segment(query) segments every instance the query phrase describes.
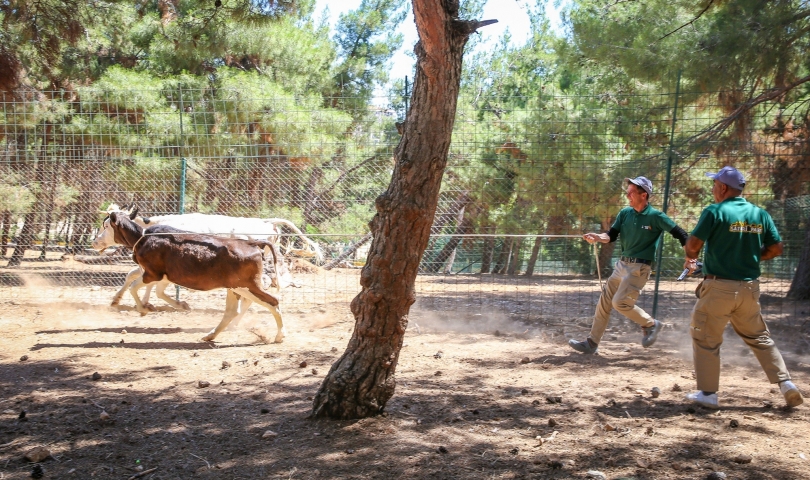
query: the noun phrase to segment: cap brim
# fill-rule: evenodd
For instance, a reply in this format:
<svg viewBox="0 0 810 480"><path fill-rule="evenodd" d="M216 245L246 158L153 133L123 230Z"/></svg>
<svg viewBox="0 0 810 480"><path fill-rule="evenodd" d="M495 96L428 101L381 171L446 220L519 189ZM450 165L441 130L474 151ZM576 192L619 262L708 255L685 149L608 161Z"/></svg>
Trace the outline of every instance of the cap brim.
<svg viewBox="0 0 810 480"><path fill-rule="evenodd" d="M710 178L712 179L716 179L718 175L717 173L712 173L708 172L704 174L706 175L705 176Z"/></svg>

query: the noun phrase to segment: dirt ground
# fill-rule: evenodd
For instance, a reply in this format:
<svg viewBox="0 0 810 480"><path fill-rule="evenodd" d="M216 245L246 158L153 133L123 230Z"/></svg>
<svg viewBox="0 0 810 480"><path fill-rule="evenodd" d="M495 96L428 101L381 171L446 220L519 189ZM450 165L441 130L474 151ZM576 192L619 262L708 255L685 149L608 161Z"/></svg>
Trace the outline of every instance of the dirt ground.
<svg viewBox="0 0 810 480"><path fill-rule="evenodd" d="M342 354L354 327L347 299L325 296L312 308L293 300L283 311L288 334L283 344L262 344L247 328L263 325L273 317L255 306L237 329L225 332L212 344L199 341L218 321L224 305L222 294L190 294L191 311L173 311L166 306L142 318L126 297L120 308L106 306L117 285L95 286L89 300L74 300L80 287L46 287L53 300L44 304L7 294L0 302L0 479L29 479L39 464L46 478L106 479L409 478L481 479L485 478L810 479L810 404L789 410L738 337L730 331L723 349L721 410L712 411L686 403L682 396L694 388L687 317L669 323L655 347L642 349L640 329L615 317L598 356L584 356L568 349L568 338L584 338L589 328L587 314L571 317L529 315L527 306L511 294L513 284L494 285L477 294L475 305L455 294L439 301L433 296L452 286L436 280L414 307L397 371L397 388L383 415L355 421L309 420L312 398L333 362ZM810 303L792 306L793 318L777 316L771 327L797 384L807 395L810 378L806 323L795 317L810 313ZM35 464L23 458L39 446L50 456ZM343 273L344 282L356 282L356 273ZM594 295L579 303L590 311ZM307 286L284 295L290 300ZM302 274L304 285L315 282Z"/></svg>

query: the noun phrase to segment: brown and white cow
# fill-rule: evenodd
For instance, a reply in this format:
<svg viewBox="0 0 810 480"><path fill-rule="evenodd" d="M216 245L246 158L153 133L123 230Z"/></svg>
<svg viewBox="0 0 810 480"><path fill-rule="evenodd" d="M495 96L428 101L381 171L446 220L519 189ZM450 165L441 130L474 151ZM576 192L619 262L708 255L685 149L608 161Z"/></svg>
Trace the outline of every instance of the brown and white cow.
<svg viewBox="0 0 810 480"><path fill-rule="evenodd" d="M193 290L207 291L219 288L227 288L226 309L220 324L202 339L211 342L236 316L241 316L240 308L246 310L253 301L267 308L274 317L277 325L276 343L283 342L284 329L277 297L264 290L262 283L264 248L269 248L274 258L274 263L278 262L279 255L274 244L265 240L246 240L234 238L225 238L187 232L163 225L143 229L122 212L112 212L103 223L113 229L115 241L133 250L133 259L143 270L142 276L133 282L130 291L140 312L145 315L149 310L142 304L137 291L145 285L168 281Z"/></svg>
<svg viewBox="0 0 810 480"><path fill-rule="evenodd" d="M122 212L143 228L159 225L165 225L189 232L253 240L266 240L278 244L282 234L278 225L283 225L297 234L308 247L304 249L287 249L288 252L300 256L313 257L317 264L323 261L323 254L319 245L308 238L289 220L278 218L270 218L266 219L203 214L196 213L145 217L137 215L138 209L133 205L120 207L113 203L103 213ZM299 286L293 280L287 264L283 261L277 264L281 269L274 269L271 280L274 286L280 289L289 286ZM114 235L109 225L103 225L91 246L99 252L118 244L114 239ZM123 295L141 275L141 269L137 267L126 275L124 283L112 299L111 306L118 305ZM176 301L164 293L170 282L159 282L156 286L156 295L176 309L189 309L188 303ZM152 286L145 289L141 302L146 308L154 310L153 306L148 302Z"/></svg>

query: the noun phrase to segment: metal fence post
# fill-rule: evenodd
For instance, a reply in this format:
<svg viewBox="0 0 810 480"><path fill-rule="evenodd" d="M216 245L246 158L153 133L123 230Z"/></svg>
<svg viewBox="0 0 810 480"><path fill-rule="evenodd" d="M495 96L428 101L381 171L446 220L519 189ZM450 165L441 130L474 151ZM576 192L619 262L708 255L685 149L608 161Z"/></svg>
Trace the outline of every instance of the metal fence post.
<svg viewBox="0 0 810 480"><path fill-rule="evenodd" d="M679 70L677 75L676 88L670 137L667 162L662 212L667 213L668 207L668 199L670 191L671 173L674 151L674 137L676 124L680 85L681 71ZM656 254L656 274L653 301L652 312L653 319L657 317L657 313L659 289L662 265L662 256L664 239L662 234L660 238Z"/></svg>
<svg viewBox="0 0 810 480"><path fill-rule="evenodd" d="M184 214L184 202L186 190L187 165L187 161L185 157L184 146L183 115L184 111L185 111L183 103L182 86L178 86L180 107L179 110L179 147L181 159L181 166L179 190L178 209L178 214ZM175 287L176 299L179 303L180 288L177 284Z"/></svg>

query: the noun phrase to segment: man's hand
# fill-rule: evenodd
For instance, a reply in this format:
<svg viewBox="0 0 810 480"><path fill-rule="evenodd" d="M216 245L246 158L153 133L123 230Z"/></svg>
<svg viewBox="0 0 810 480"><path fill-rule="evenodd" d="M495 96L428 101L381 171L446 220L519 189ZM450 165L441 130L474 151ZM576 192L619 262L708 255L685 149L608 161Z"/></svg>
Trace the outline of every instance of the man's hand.
<svg viewBox="0 0 810 480"><path fill-rule="evenodd" d="M698 264L698 260L695 258L689 258L687 257L684 264L684 270L688 270L688 274L691 275L698 267L697 262Z"/></svg>
<svg viewBox="0 0 810 480"><path fill-rule="evenodd" d="M589 244L600 243L609 243L610 238L607 234L587 233L583 235L583 239L587 241Z"/></svg>
<svg viewBox="0 0 810 480"><path fill-rule="evenodd" d="M760 260L763 261L772 259L783 254L783 242L778 243L767 246L763 246L761 253Z"/></svg>

